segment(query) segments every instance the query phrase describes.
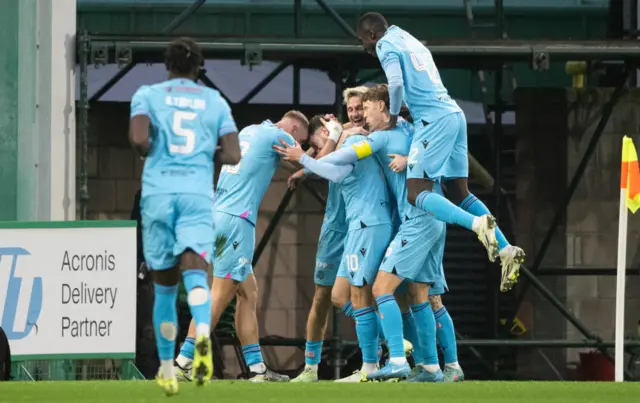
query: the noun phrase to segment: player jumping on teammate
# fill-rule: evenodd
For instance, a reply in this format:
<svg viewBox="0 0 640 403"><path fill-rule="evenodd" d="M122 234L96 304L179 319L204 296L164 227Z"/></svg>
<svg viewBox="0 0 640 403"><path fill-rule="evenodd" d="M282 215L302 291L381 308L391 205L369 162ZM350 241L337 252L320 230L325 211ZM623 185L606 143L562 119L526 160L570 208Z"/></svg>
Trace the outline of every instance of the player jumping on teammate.
<svg viewBox="0 0 640 403"><path fill-rule="evenodd" d="M236 126L229 107L218 91L197 85L195 81L204 60L197 44L189 38L179 38L167 47L165 63L169 74L169 80L155 85L143 86L133 95L131 106L130 141L140 156L146 157L142 179L141 209L145 259L152 271L155 294L153 313L153 321L158 352L161 364L156 380L168 396L178 393L178 384L173 364L177 326L176 298L181 274L187 294L187 298L195 324L195 351L193 374L200 386L210 380L213 371L210 331L211 302L206 270L213 254L213 198L214 154L223 164L237 164L241 160ZM221 151L216 153L218 139L221 145Z"/></svg>
<svg viewBox="0 0 640 403"><path fill-rule="evenodd" d="M267 369L260 348L256 310L258 295L258 286L253 272L252 261L255 245L255 227L260 203L280 162L280 156L271 147L283 140L292 145L297 141L306 141L308 134L308 121L304 115L297 111L289 111L275 124L269 121L247 127L240 132L239 136L242 159L238 164L223 165L217 186L215 204L216 242L222 245L214 264L214 278L211 291L212 297L212 326L216 325L224 311L235 295L237 299L236 312L236 327L246 363L250 369L249 379L254 382L275 381L288 381L289 378ZM176 361L181 370L190 367L194 350L193 339L196 328L192 324L187 338Z"/></svg>
<svg viewBox="0 0 640 403"><path fill-rule="evenodd" d="M391 125L395 125L404 99L415 122L415 133L409 156L407 177L408 199L411 204L434 215L438 219L451 224L456 224L475 232L487 250L490 261L494 261L500 255L502 267L501 291L509 291L518 280L520 266L524 261L525 255L521 248L510 245L496 224L487 207L468 190L468 164L466 120L462 111L446 90L430 52L421 42L397 26L389 27L384 17L377 13L366 13L360 18L357 28L357 34L365 50L372 55L377 55L385 72L389 84ZM432 191L436 180L442 180L450 200Z"/></svg>

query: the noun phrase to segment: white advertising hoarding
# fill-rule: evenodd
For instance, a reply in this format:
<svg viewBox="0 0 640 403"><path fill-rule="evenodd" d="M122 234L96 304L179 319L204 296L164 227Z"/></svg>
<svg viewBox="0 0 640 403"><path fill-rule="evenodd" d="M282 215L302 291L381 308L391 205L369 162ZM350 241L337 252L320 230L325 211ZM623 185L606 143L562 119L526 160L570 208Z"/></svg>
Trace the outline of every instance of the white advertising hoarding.
<svg viewBox="0 0 640 403"><path fill-rule="evenodd" d="M7 333L13 359L28 359L53 357L84 358L96 357L133 358L135 353L136 325L136 229L134 221L70 221L34 223L0 223L0 327Z"/></svg>

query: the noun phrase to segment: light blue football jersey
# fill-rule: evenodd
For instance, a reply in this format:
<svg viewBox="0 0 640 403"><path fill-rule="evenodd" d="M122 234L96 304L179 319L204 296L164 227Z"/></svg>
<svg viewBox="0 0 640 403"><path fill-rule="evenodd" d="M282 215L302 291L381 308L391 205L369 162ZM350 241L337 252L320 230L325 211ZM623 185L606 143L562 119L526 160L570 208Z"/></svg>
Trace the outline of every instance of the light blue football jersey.
<svg viewBox="0 0 640 403"><path fill-rule="evenodd" d="M345 203L346 221L349 230L357 229L382 224L391 224L391 205L383 172L375 158L366 158L355 162L354 168L340 184ZM366 139L363 135L355 135L346 139L342 146L349 146Z"/></svg>
<svg viewBox="0 0 640 403"><path fill-rule="evenodd" d="M239 138L242 158L239 164L233 165L223 165L216 190L215 207L217 211L245 218L255 225L257 218L260 203L280 162L280 156L271 146L276 145L281 145L280 139L284 140L291 145L295 145L295 139L289 134L276 126L268 120L258 125L252 125L245 128L239 133Z"/></svg>
<svg viewBox="0 0 640 403"><path fill-rule="evenodd" d="M197 194L213 198L214 155L219 137L237 131L229 106L217 91L207 87L201 86L188 79L174 79L153 85L140 87L133 96L131 103L131 117L146 115L150 120L150 136L151 148L145 160L142 178L142 197L157 194Z"/></svg>
<svg viewBox="0 0 640 403"><path fill-rule="evenodd" d="M393 171L388 164L393 160L387 154L395 154L404 156L408 155L413 135L413 125L405 121L400 121L394 129L374 132L362 140L368 142L383 171L389 191L397 208L397 213L402 223L408 219L428 214L423 210L412 206L408 201L407 197L406 170L398 173Z"/></svg>
<svg viewBox="0 0 640 403"><path fill-rule="evenodd" d="M449 95L443 83L431 53L423 44L407 32L396 26L390 26L376 46L376 53L385 72L388 64L395 61L399 61L402 71L404 87L404 99L415 121L421 119L427 122L432 122L445 115L461 111L457 104Z"/></svg>
<svg viewBox="0 0 640 403"><path fill-rule="evenodd" d="M341 185L328 181L328 193L327 197L324 217L322 227L328 229L340 232L346 232L347 230L345 212L345 205L340 186Z"/></svg>

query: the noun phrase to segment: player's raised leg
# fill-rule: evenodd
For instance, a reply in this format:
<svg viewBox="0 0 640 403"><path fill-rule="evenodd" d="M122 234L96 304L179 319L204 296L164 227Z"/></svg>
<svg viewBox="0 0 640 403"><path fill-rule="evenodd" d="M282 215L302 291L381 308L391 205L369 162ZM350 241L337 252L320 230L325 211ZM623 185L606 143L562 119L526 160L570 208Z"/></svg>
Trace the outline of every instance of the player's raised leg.
<svg viewBox="0 0 640 403"><path fill-rule="evenodd" d="M434 191L434 181L443 178L466 178L468 174L468 158L466 152L466 127L462 128L459 121L463 112L459 112L446 115L433 122L418 121L415 126L415 132L409 155L407 176L408 198L409 202L420 209L430 212L438 219L450 224L456 224L473 231L477 234L479 239L488 251L489 260L494 261L498 254L498 247L495 235L495 219L489 214L477 217L454 204L442 195ZM464 160L460 155L464 149ZM463 130L464 137L458 134ZM454 155L454 148L459 151Z"/></svg>
<svg viewBox="0 0 640 403"><path fill-rule="evenodd" d="M177 317L176 304L180 274L177 264L179 259L173 254L173 248L175 241L173 221L168 213L173 210L176 196L170 195L152 195L141 199L142 227L145 260L152 270L152 276L154 283L154 292L153 323L157 348L160 361L160 367L156 380L168 396L178 393L178 385L173 366L173 356L175 349L175 342L177 335Z"/></svg>
<svg viewBox="0 0 640 403"><path fill-rule="evenodd" d="M198 195L178 195L177 199L175 219L176 233L176 244L173 251L180 256L180 266L188 301L195 327L193 366L193 374L198 385L202 385L210 380L213 374L212 350L210 337L211 327L211 301L207 269L210 263L214 247L214 231L212 217L213 208L210 198Z"/></svg>
<svg viewBox="0 0 640 403"><path fill-rule="evenodd" d="M224 311L235 295L237 287L237 282L232 276L232 271L240 272L246 263L246 259L241 261L236 248L232 247L234 242L245 242L244 235L240 234L236 226L235 217L224 213L215 213L214 220L217 226L213 238L219 247L218 254L214 268L214 277L211 288L211 303L210 326L215 327L219 321ZM194 317L191 323L186 341L182 346L180 354L176 360L176 370L181 380L191 381L190 373L195 371L194 361L196 354L197 325ZM253 236L249 233L250 238L246 242L252 245Z"/></svg>
<svg viewBox="0 0 640 403"><path fill-rule="evenodd" d="M444 176L449 199L460 207L474 216L481 217L491 215L485 204L469 191L467 175L462 175L463 171L468 169L467 133L467 123L463 113L459 112L447 116L434 123L433 130L437 132L443 124L457 130L450 135L456 138L449 152L448 168ZM510 245L501 230L496 225L495 232L497 250L501 260L502 270L502 278L500 288L502 292L510 290L517 281L519 276L519 269L525 258L524 251L519 247Z"/></svg>

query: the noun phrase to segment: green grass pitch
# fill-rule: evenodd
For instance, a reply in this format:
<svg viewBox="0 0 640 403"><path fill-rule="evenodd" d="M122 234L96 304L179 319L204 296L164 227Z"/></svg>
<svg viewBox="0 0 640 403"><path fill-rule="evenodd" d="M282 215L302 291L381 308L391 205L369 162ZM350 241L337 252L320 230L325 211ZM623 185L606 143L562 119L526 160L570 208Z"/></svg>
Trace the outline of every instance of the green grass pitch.
<svg viewBox="0 0 640 403"><path fill-rule="evenodd" d="M362 403L428 402L439 403L458 402L471 403L475 402L490 403L527 403L531 402L550 403L574 403L604 402L623 403L640 402L640 383L622 383L524 382L468 382L453 384L366 383L354 384L336 384L328 381L311 384L270 383L256 384L245 382L216 381L200 389L192 384L182 384L178 396L165 397L162 390L153 381L123 381L79 382L67 381L63 382L0 382L0 403L36 402L41 403L55 402L66 403L82 402L97 403L105 402L132 403L154 402L223 403L227 402L276 403L331 403L335 402Z"/></svg>

